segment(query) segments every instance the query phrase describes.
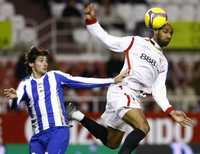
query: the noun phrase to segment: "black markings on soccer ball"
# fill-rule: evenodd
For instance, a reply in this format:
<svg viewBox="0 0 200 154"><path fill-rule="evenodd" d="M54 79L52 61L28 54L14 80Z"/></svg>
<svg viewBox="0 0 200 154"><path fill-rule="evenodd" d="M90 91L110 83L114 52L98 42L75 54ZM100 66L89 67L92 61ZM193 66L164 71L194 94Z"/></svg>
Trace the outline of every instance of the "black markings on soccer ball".
<svg viewBox="0 0 200 154"><path fill-rule="evenodd" d="M149 25L152 29L153 27L153 22L154 18L159 16L164 17L165 17L167 21L167 15L166 13L156 13L151 10L148 12L150 18L149 23Z"/></svg>

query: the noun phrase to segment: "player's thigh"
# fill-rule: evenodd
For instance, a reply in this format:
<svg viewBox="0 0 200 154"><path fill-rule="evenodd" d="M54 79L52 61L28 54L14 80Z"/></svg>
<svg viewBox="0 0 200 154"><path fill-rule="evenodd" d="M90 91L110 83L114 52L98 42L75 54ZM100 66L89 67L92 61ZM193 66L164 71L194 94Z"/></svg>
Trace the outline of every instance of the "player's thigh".
<svg viewBox="0 0 200 154"><path fill-rule="evenodd" d="M53 133L47 148L48 154L64 154L66 151L69 144L69 128L65 127L59 127L61 128L56 128L56 129Z"/></svg>
<svg viewBox="0 0 200 154"><path fill-rule="evenodd" d="M125 122L135 128L141 129L143 131L147 134L148 133L150 128L145 116L142 110L140 109L130 109L130 110L126 112L122 118Z"/></svg>
<svg viewBox="0 0 200 154"><path fill-rule="evenodd" d="M124 132L113 128L111 127L107 127L108 132L107 145L112 148L113 148L113 149L118 147L120 144L123 138Z"/></svg>
<svg viewBox="0 0 200 154"><path fill-rule="evenodd" d="M38 141L40 140L36 138L38 137L32 137L32 138L29 144L29 150L30 154L44 154L46 150L45 146L40 143L42 142Z"/></svg>

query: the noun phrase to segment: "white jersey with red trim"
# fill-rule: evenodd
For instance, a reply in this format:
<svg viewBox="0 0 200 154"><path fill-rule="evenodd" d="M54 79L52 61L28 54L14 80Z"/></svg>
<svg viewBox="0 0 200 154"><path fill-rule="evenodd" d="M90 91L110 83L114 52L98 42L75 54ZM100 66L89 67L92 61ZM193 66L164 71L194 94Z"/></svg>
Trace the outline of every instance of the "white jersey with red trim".
<svg viewBox="0 0 200 154"><path fill-rule="evenodd" d="M138 36L117 37L110 35L100 26L98 22L94 23L87 26L88 31L106 45L107 48L115 52L125 52L125 58L124 65L122 70L127 69L129 70L129 75L123 81L123 86L127 86L131 89L144 91L146 93L152 93L155 100L159 105L162 109L164 111L171 107L166 95L166 88L165 84L168 68L168 63L159 45L155 41L151 39Z"/></svg>

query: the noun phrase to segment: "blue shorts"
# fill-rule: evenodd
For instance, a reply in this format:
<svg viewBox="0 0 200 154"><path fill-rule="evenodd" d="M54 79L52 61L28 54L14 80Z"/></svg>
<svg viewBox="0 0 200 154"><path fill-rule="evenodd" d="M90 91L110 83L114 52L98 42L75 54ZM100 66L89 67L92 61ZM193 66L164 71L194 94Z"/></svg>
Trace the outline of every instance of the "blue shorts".
<svg viewBox="0 0 200 154"><path fill-rule="evenodd" d="M48 152L48 154L65 154L65 150L66 151L69 144L69 128L67 127L54 127L43 131L33 136L32 137L29 146L30 150L30 154L45 154L45 152Z"/></svg>

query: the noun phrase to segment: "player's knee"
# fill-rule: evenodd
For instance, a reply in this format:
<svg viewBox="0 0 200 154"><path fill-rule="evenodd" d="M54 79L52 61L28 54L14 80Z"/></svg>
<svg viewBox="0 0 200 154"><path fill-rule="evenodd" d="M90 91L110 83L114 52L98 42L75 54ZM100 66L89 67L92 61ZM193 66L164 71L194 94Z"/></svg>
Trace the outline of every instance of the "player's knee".
<svg viewBox="0 0 200 154"><path fill-rule="evenodd" d="M114 142L110 141L112 142L107 142L107 146L112 149L117 149L119 147L120 143Z"/></svg>
<svg viewBox="0 0 200 154"><path fill-rule="evenodd" d="M146 122L142 123L141 123L138 128L139 129L143 131L146 135L149 133L150 129L150 127L148 123Z"/></svg>
<svg viewBox="0 0 200 154"><path fill-rule="evenodd" d="M149 133L150 129L149 125L145 125L144 127L144 131L146 135Z"/></svg>
<svg viewBox="0 0 200 154"><path fill-rule="evenodd" d="M107 141L107 146L112 149L114 149L118 148L121 142L121 140L114 138L109 138Z"/></svg>

